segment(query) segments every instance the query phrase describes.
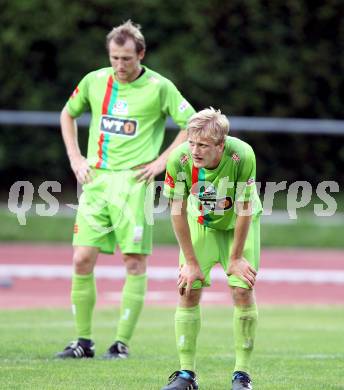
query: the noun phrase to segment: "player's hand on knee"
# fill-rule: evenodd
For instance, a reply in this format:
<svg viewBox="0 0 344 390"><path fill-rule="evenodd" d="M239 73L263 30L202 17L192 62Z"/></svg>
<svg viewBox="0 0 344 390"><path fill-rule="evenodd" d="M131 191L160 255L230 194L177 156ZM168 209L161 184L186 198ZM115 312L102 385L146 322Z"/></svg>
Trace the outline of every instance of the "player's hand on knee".
<svg viewBox="0 0 344 390"><path fill-rule="evenodd" d="M184 295L189 296L192 288L193 283L197 280L199 280L203 283L205 278L204 277L203 273L202 273L198 264L194 263L195 264L184 264L184 265L180 267L180 271L177 283L180 295Z"/></svg>
<svg viewBox="0 0 344 390"><path fill-rule="evenodd" d="M251 288L253 287L256 281L257 272L256 271L249 263L245 258L241 257L242 258L231 258L231 260L228 269L226 273L228 276L232 275L236 276L242 280Z"/></svg>

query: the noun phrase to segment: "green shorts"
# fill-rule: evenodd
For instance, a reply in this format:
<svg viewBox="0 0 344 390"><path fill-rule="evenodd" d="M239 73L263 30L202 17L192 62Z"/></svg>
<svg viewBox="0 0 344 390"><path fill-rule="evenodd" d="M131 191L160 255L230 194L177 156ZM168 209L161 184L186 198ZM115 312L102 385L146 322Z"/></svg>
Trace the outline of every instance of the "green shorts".
<svg viewBox="0 0 344 390"><path fill-rule="evenodd" d="M153 194L153 186L147 187L146 182L137 182L134 176L136 171L129 170L116 172L98 169L92 171L93 182L84 185L80 200L74 228L73 245L99 247L101 252L112 254L118 244L122 253L150 254L152 250L152 226L146 223L152 219Z"/></svg>
<svg viewBox="0 0 344 390"><path fill-rule="evenodd" d="M210 286L211 284L210 271L216 263L220 263L225 272L229 263L229 259L232 247L234 235L234 229L227 231L212 229L199 224L196 219L188 219L193 247L202 272L205 278L204 284L198 280L194 282L192 288L197 289ZM260 214L253 217L243 251L243 256L257 272L259 268L260 256ZM228 277L228 285L234 287L249 288L247 284L236 276L232 275ZM185 264L185 259L181 250L180 252L179 263L181 265Z"/></svg>

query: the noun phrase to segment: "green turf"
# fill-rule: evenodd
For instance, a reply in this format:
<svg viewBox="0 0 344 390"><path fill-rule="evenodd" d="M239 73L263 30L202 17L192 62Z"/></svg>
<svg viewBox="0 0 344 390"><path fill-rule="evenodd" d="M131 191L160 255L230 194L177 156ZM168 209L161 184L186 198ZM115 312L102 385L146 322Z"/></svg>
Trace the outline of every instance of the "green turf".
<svg viewBox="0 0 344 390"><path fill-rule="evenodd" d="M43 217L35 215L30 215L26 217L26 225L19 225L17 217L13 214L0 209L0 225L7 227L0 230L0 241L20 241L43 242L71 242L73 232L74 218L71 216L65 216ZM155 243L162 244L176 244L176 240L172 230L171 224L169 219L165 220L159 220L155 221L154 229Z"/></svg>
<svg viewBox="0 0 344 390"><path fill-rule="evenodd" d="M0 311L1 348L0 357L1 389L84 389L147 390L160 389L165 383L169 374L179 366L175 350L173 323L174 309L145 307L137 331L132 341L131 358L126 361L102 361L99 357L93 360L73 361L60 361L51 358L66 342L74 337L73 324L70 312L65 310ZM315 307L311 308L275 307L265 307L260 309L260 319L253 362L252 374L256 390L344 390L343 367L344 356L343 343L343 333L344 313L343 307ZM200 334L197 361L200 390L230 389L229 376L234 363L231 318L232 310L222 307L213 308L205 307L203 311L202 329ZM114 310L100 310L96 312L94 324L95 338L98 356L104 351L113 340L114 328L118 313L118 308Z"/></svg>
<svg viewBox="0 0 344 390"><path fill-rule="evenodd" d="M344 233L344 224L338 225L322 225L315 224L311 221L306 219L293 223L284 225L276 224L265 224L261 226L261 237L262 247L297 247L320 248L344 248L343 231Z"/></svg>
<svg viewBox="0 0 344 390"><path fill-rule="evenodd" d="M297 220L284 224L263 224L261 230L263 247L315 247L344 248L343 231L343 224L330 224L324 223L320 220L301 215ZM18 221L15 215L0 209L0 224L6 228L0 229L0 241L22 241L45 242L71 242L74 219L70 216L62 217L42 217L35 215L27 216L27 224L24 226L19 225ZM165 220L156 220L154 227L154 244L176 244L176 242L169 219Z"/></svg>
<svg viewBox="0 0 344 390"><path fill-rule="evenodd" d="M289 207L298 207L301 200L301 194L299 190L298 196L291 191L281 191L274 194L273 199L273 210L286 210L289 202ZM317 196L316 192L316 188L313 184L313 190L311 198L309 202L305 206L298 210L313 212L315 205L322 205L326 209L329 205L323 201ZM343 192L328 192L328 196L332 198L332 202L334 201L337 207L336 210L338 212L344 212L344 196ZM268 200L270 198L267 193L263 192L260 195L260 197L262 202L265 207L269 204ZM328 197L327 201L331 200ZM267 202L264 205L264 201Z"/></svg>

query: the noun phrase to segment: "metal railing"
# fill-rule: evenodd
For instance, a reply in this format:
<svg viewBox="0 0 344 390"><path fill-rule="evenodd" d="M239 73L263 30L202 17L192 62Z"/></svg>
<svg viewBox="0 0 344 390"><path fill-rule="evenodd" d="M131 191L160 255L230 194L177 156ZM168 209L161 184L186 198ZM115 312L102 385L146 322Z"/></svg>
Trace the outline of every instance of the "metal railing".
<svg viewBox="0 0 344 390"><path fill-rule="evenodd" d="M344 135L344 120L312 119L283 118L251 117L244 117L235 116L229 117L232 131L244 131L279 133L321 134L336 135ZM24 111L6 110L0 110L0 125L44 126L53 127L59 127L59 112ZM90 114L85 114L78 119L78 124L83 127L89 126L90 118ZM166 128L170 130L174 130L178 128L171 118L167 118Z"/></svg>

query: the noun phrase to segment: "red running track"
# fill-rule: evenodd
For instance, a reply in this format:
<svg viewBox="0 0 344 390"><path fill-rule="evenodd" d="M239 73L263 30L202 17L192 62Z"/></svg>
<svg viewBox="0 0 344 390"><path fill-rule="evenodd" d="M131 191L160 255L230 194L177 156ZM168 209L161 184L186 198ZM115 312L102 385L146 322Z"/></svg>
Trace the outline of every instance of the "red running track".
<svg viewBox="0 0 344 390"><path fill-rule="evenodd" d="M11 288L0 287L0 308L13 309L30 308L69 307L70 280L58 278L49 279L35 278L13 278ZM286 304L304 305L327 304L344 304L344 284L340 283L288 282L272 282L261 280L257 282L256 293L259 304L273 304L277 305ZM344 272L344 252L336 250L266 249L262 251L261 269L293 269L297 273L298 269L315 270L330 270ZM44 245L0 245L0 265L71 265L72 248L68 246L56 245L52 246ZM149 280L146 303L160 305L175 305L177 301L176 282L171 280L165 281ZM98 293L97 306L118 305L123 281L117 280L99 279L97 283ZM149 267L177 267L178 255L178 247L156 247L149 259ZM211 287L206 289L203 296L203 304L231 304L230 293L224 278L224 281L215 280ZM121 266L121 255L117 253L113 256L101 255L97 264Z"/></svg>

